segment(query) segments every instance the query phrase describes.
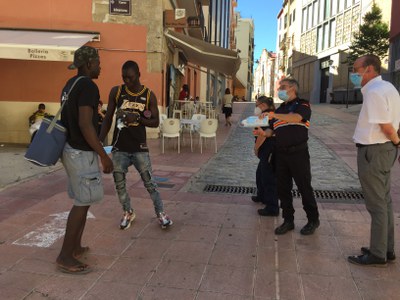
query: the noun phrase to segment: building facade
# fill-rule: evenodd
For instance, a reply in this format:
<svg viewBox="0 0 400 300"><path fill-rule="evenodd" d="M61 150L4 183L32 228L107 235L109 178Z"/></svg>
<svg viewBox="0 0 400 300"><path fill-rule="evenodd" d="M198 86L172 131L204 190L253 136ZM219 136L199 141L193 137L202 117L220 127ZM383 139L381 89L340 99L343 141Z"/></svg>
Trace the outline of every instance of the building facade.
<svg viewBox="0 0 400 300"><path fill-rule="evenodd" d="M275 79L278 81L287 76L293 76L293 58L296 52L299 51L300 45L300 30L301 18L299 15L301 4L301 0L284 0L282 8L277 15L277 30L276 69L277 78Z"/></svg>
<svg viewBox="0 0 400 300"><path fill-rule="evenodd" d="M253 95L252 100L259 96L266 95L264 96L274 97L276 96L275 85L275 80L276 76L275 71L276 54L265 49L263 49L260 58L256 61L257 65L254 72L254 82Z"/></svg>
<svg viewBox="0 0 400 300"><path fill-rule="evenodd" d="M122 83L121 66L126 60L134 60L139 64L141 73L141 82L153 90L158 100L159 107L163 111L176 99L182 83L190 84L192 97L199 96L201 101L217 101L222 95L227 77L235 74L241 63L236 52L226 49L229 45L229 35L231 0L197 0L193 1L177 0L149 0L105 1L101 0L83 1L78 0L40 1L21 0L17 2L3 0L0 4L0 62L2 87L8 87L0 89L0 109L5 113L1 121L0 141L4 143L29 143L28 120L30 114L36 110L39 103L46 103L48 113L55 114L59 107L61 90L67 79L73 76L75 72L67 70L67 66L72 62L74 50L85 44L97 48L100 54L102 71L97 83L99 87L102 102L108 103L108 95L111 88ZM71 7L80 8L71 11Z"/></svg>
<svg viewBox="0 0 400 300"><path fill-rule="evenodd" d="M24 0L18 2L2 1L0 5L0 24L2 37L0 47L2 54L12 52L6 46L12 44L21 51L20 55L12 58L2 56L0 60L3 86L9 87L0 89L0 109L5 113L0 123L2 129L0 133L0 141L8 143L28 143L30 139L28 128L28 116L37 109L38 103L46 103L48 113L55 114L59 107L60 92L66 81L77 72L66 70L73 58L73 52L82 45L86 44L99 49L102 71L97 83L100 89L101 101L108 103L108 94L112 86L121 84L121 66L127 60L136 60L140 67L142 83L152 89L156 95L160 106L165 104L165 83L163 72L166 59L164 52L165 42L163 36L163 11L169 6L169 1L150 0L143 4L135 0L129 1L130 6L111 11L110 2L97 0L89 1L69 0L56 1L46 0L38 2ZM92 39L80 40L71 47L63 46L73 39L92 32ZM57 57L51 56L55 49L60 49ZM24 56L23 52L36 54L29 57ZM72 7L80 8L70 13ZM14 29L11 33L6 28ZM41 44L35 44L39 39Z"/></svg>
<svg viewBox="0 0 400 300"><path fill-rule="evenodd" d="M390 32L390 75L391 81L400 92L400 18L397 16L400 11L400 1L392 1L392 10Z"/></svg>
<svg viewBox="0 0 400 300"><path fill-rule="evenodd" d="M236 45L239 56L241 60L241 64L239 69L237 73L236 73L234 94L240 98L244 96L246 100L252 99L253 83L254 47L254 24L253 19L245 18L241 18L238 13L237 25L235 33L236 39Z"/></svg>
<svg viewBox="0 0 400 300"><path fill-rule="evenodd" d="M290 75L299 80L300 88L300 96L316 103L334 102L339 103L361 101L361 93L349 83L349 73L352 67L347 64L347 55L354 33L358 31L363 17L371 8L374 0L284 0L282 10L278 16L278 37L279 43L278 66L281 77ZM387 22L390 20L390 0L384 0L377 2L383 13L383 20ZM383 61L383 67L387 70L387 61Z"/></svg>

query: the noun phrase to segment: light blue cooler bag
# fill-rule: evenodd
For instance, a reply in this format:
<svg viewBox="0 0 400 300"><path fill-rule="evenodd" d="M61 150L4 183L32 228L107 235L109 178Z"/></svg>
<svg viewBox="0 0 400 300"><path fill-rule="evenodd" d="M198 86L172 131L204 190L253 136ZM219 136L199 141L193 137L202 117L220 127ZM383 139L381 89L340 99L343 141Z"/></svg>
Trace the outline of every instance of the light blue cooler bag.
<svg viewBox="0 0 400 300"><path fill-rule="evenodd" d="M71 91L77 82L85 76L80 76L75 80L70 89L69 92L63 95L62 104L55 117L51 120L47 118L44 118L38 130L25 155L25 159L37 165L45 167L55 165L62 154L67 138L67 129L62 125L60 120L57 120L66 102Z"/></svg>

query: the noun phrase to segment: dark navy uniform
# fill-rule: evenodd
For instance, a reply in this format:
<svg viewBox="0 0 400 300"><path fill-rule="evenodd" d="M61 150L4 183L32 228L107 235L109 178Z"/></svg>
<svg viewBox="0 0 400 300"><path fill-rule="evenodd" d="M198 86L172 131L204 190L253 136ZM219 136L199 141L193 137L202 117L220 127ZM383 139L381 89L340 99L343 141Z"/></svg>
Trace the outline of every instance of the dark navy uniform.
<svg viewBox="0 0 400 300"><path fill-rule="evenodd" d="M296 113L302 116L302 120L298 123L289 123L285 121L275 119L271 120L276 138L276 160L277 183L278 195L281 202L282 215L286 222L293 222L294 218L294 212L292 190L294 180L302 197L303 208L307 215L308 221L319 221L319 216L318 209L311 184L311 176L310 157L307 144L309 123L311 116L311 110L309 102L300 98L296 98L290 101L282 103L279 108L274 112L277 114L285 114Z"/></svg>
<svg viewBox="0 0 400 300"><path fill-rule="evenodd" d="M257 197L266 205L266 210L270 213L275 214L279 214L279 206L278 199L276 178L275 169L275 145L276 141L274 136L273 136L266 139L263 143L258 150L258 155L259 161L256 172ZM264 130L268 127L260 127Z"/></svg>

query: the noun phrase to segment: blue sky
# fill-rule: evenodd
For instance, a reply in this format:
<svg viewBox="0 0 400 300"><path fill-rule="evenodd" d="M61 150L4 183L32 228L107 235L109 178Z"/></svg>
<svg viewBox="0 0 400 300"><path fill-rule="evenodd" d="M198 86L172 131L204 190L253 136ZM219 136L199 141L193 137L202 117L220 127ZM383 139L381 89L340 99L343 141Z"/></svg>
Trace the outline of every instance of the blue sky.
<svg viewBox="0 0 400 300"><path fill-rule="evenodd" d="M277 19L277 15L282 7L283 0L237 0L238 4L235 10L240 12L242 18L251 18L254 20L255 28L255 42L254 60L256 60L260 57L263 47L269 51L276 52Z"/></svg>

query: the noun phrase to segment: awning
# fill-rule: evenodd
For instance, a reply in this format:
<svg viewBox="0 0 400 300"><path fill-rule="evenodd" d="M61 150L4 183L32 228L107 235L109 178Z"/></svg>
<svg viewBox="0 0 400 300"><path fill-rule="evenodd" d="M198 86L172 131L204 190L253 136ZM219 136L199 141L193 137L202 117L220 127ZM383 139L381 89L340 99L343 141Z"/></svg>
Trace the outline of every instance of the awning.
<svg viewBox="0 0 400 300"><path fill-rule="evenodd" d="M93 40L99 37L99 33L93 32L72 32L54 31L10 29L0 29L0 58L7 59L33 60L48 61L72 61L74 52L77 49L88 42Z"/></svg>
<svg viewBox="0 0 400 300"><path fill-rule="evenodd" d="M208 68L227 75L234 75L238 71L241 62L237 52L214 45L206 42L174 31L166 30L164 33L171 41L174 45L183 51L189 62Z"/></svg>

